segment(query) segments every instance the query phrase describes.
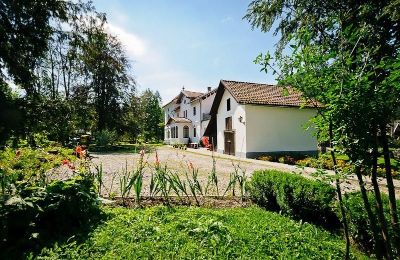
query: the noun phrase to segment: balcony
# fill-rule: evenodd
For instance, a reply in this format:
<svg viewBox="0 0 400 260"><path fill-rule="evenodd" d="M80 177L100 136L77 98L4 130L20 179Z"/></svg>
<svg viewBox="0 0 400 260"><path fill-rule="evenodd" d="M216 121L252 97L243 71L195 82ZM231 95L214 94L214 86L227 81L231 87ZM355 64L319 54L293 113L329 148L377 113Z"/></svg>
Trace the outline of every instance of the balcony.
<svg viewBox="0 0 400 260"><path fill-rule="evenodd" d="M211 115L207 113L203 113L202 116L201 122L202 121L210 120L211 119Z"/></svg>

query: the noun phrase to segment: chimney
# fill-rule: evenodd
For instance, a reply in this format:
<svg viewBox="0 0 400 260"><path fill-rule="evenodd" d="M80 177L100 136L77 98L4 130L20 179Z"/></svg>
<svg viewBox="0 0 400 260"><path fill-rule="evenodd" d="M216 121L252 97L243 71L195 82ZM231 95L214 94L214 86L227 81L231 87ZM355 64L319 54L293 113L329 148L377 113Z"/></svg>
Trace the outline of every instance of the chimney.
<svg viewBox="0 0 400 260"><path fill-rule="evenodd" d="M210 92L211 91L211 87L207 87L207 91Z"/></svg>

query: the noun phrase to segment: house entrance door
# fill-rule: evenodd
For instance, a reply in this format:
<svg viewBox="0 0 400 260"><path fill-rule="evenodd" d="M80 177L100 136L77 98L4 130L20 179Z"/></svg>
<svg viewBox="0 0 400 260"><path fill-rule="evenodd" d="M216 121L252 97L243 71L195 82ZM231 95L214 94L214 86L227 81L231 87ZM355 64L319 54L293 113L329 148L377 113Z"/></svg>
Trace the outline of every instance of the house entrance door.
<svg viewBox="0 0 400 260"><path fill-rule="evenodd" d="M224 145L224 154L235 155L235 132L233 131L226 131L228 130L224 131L224 140L225 144Z"/></svg>

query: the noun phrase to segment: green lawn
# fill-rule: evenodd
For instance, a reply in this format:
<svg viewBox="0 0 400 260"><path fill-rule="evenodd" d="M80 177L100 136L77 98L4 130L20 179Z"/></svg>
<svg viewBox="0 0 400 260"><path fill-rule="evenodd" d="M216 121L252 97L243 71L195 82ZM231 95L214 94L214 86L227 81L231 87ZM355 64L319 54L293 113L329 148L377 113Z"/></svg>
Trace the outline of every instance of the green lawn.
<svg viewBox="0 0 400 260"><path fill-rule="evenodd" d="M103 146L99 147L94 144L93 144L89 146L89 150L90 152L103 153L138 153L143 149L147 152L151 152L155 150L155 149L164 145L164 144L160 143L150 144L140 144L122 143L122 142L115 145L103 147Z"/></svg>
<svg viewBox="0 0 400 260"><path fill-rule="evenodd" d="M344 243L342 238L309 224L302 224L276 213L268 212L259 208L214 209L182 207L170 208L160 206L137 210L120 208L108 208L104 209L109 216L108 220L99 226L81 244L70 240L67 244L55 245L51 248L43 250L39 257L45 257L63 259L144 259L208 259L212 258L221 259L277 259L343 259ZM353 250L352 258L365 258L360 254Z"/></svg>

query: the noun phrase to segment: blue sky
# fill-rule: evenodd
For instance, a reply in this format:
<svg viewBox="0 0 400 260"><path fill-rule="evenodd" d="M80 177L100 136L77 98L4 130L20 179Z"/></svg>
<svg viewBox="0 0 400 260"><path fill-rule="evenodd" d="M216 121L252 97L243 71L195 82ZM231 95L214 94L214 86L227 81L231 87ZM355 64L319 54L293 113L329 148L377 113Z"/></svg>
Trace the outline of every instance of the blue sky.
<svg viewBox="0 0 400 260"><path fill-rule="evenodd" d="M250 25L247 21L242 19L246 12L249 1L231 0L193 0L189 1L179 0L154 0L140 1L118 0L93 0L97 11L106 12L109 24L108 28L111 33L118 36L125 48L129 57L132 61L132 69L140 91L148 88L159 91L164 103L172 99L185 85L185 89L204 92L208 86L216 87L221 79L268 83L275 83L274 77L261 72L259 66L252 62L259 53L268 51L273 52L277 38L270 33L262 33L258 29L252 30Z"/></svg>

